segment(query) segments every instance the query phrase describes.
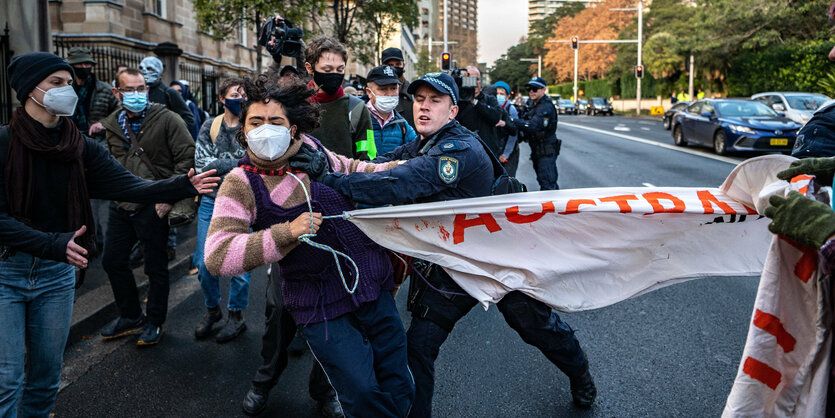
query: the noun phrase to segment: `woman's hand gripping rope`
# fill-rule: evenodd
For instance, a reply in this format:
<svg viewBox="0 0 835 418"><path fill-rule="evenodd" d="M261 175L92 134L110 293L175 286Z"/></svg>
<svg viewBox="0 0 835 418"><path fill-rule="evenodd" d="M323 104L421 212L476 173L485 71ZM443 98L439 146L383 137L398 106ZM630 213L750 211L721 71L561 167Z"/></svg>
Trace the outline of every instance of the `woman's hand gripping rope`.
<svg viewBox="0 0 835 418"><path fill-rule="evenodd" d="M325 216L317 212L313 212L310 195L303 182L293 173L288 171L288 174L298 181L304 191L309 211L300 215L290 223L291 234L300 241L319 249L330 252L333 256L344 288L349 294L353 294L356 290L359 280L359 273L358 266L349 256L326 245L312 241L319 229L324 219L340 218L347 219L348 214L344 213L339 215ZM356 277L351 288L348 286L338 258L340 256L344 257L352 266L355 272Z"/></svg>

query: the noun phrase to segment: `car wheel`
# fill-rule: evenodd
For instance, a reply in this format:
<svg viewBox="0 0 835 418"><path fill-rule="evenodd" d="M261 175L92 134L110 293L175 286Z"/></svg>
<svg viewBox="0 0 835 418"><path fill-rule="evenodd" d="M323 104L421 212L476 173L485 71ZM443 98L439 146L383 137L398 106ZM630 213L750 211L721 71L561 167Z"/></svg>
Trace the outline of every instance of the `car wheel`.
<svg viewBox="0 0 835 418"><path fill-rule="evenodd" d="M714 136L714 150L717 155L723 155L727 154L727 144L726 135L723 130L718 130Z"/></svg>
<svg viewBox="0 0 835 418"><path fill-rule="evenodd" d="M665 117L663 119L663 125L666 131L671 129L671 120Z"/></svg>
<svg viewBox="0 0 835 418"><path fill-rule="evenodd" d="M673 136L675 145L679 146L683 146L682 147L687 145L687 141L684 139L682 127L680 125L676 125L673 130Z"/></svg>

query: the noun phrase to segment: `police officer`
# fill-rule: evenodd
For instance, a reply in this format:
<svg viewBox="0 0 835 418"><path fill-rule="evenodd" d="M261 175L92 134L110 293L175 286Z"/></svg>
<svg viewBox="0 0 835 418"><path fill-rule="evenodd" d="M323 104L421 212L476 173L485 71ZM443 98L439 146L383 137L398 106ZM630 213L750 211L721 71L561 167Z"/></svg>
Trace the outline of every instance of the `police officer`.
<svg viewBox="0 0 835 418"><path fill-rule="evenodd" d="M493 181L492 163L481 142L455 120L458 110L458 88L450 74L430 73L412 83L408 92L414 96L414 115L418 139L398 148L373 162L405 160L402 164L391 170L374 173L327 173L325 155L310 148L291 161L291 167L307 171L308 175L335 189L355 202L374 205L434 202L490 195ZM407 333L409 364L416 382L416 397L410 417L430 417L434 384L434 364L440 348L458 320L467 314L478 302L466 293L442 268L426 263L418 263L419 274L412 274L408 306L413 319ZM581 407L590 407L596 395L596 389L589 371L587 358L573 332L548 306L518 291L511 291L497 305L507 323L518 332L524 341L537 347L548 359L569 376L574 403Z"/></svg>
<svg viewBox="0 0 835 418"><path fill-rule="evenodd" d="M540 188L540 190L555 190L559 189L557 182L558 174L556 164L556 160L559 153L560 143L557 139L555 134L557 126L557 113L553 103L547 96L547 91L545 80L540 77L533 77L526 85L529 95L529 99L520 113L519 118L512 121L518 130L520 139L528 142L531 148L531 158Z"/></svg>

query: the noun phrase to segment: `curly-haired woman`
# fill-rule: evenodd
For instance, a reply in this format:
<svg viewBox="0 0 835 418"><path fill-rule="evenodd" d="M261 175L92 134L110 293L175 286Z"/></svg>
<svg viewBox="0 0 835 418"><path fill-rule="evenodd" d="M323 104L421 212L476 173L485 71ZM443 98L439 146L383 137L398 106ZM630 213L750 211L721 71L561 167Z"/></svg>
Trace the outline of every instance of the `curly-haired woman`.
<svg viewBox="0 0 835 418"><path fill-rule="evenodd" d="M369 172L387 170L397 162L379 165L348 159L323 149L319 141L305 134L318 126L319 108L309 100L314 92L301 83L279 87L268 85L264 76L245 84L246 100L240 117L244 124L237 138L248 150L240 165L228 174L219 191L205 249L207 266L213 274L224 276L240 274L266 264L278 262L285 281L282 291L286 306L334 388L346 416L402 417L407 415L414 396L414 384L407 365L405 332L389 289L393 289L393 271L385 252L349 222L340 218L322 218L353 209L350 203L334 190L310 180L306 173L289 171L288 159L313 147L325 150L333 171L348 173L358 171ZM359 271L358 279L351 265L340 259L345 285L333 257L329 252L299 241L300 236L315 232L314 241L351 256ZM352 294L345 287L354 287L354 279L359 281ZM307 195L315 213L310 214Z"/></svg>

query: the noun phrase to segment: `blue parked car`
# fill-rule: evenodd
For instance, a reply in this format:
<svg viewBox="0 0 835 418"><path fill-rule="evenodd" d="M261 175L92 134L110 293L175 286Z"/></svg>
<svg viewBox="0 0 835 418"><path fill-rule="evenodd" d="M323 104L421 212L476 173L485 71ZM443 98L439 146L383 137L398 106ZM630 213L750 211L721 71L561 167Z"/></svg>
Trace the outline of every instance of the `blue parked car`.
<svg viewBox="0 0 835 418"><path fill-rule="evenodd" d="M750 100L730 99L708 99L694 102L684 110L674 115L673 120L672 134L676 145L681 146L692 144L712 147L716 154L722 155L732 151L778 151L788 153L792 150L797 132L801 125L787 118L760 102Z"/></svg>

